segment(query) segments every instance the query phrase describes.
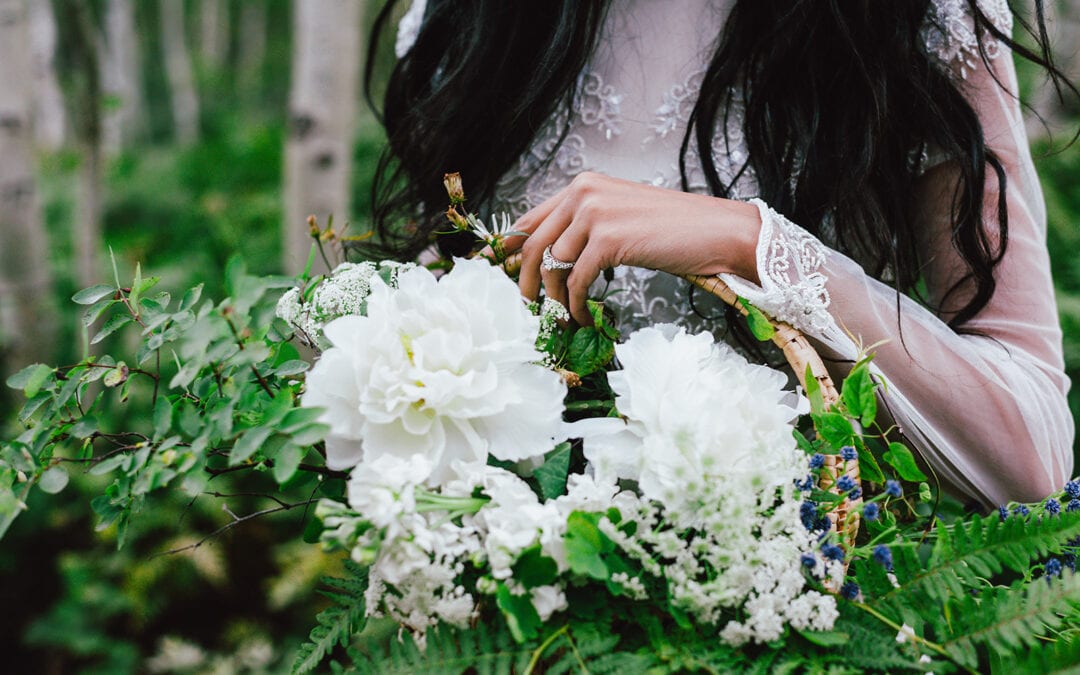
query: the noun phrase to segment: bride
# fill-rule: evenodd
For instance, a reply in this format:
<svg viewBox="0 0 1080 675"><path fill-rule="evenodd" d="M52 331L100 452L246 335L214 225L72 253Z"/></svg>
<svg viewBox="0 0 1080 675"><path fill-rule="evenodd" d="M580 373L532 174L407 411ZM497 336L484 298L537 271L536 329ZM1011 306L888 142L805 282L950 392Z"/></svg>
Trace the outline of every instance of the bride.
<svg viewBox="0 0 1080 675"><path fill-rule="evenodd" d="M460 170L476 210L506 210L517 219L513 229L525 232L520 289L528 298L544 292L568 305L575 320L588 324L585 295L604 270L614 269L623 326L674 320L695 329L723 329L674 274L719 274L738 294L809 336L839 378L864 346L881 341L872 364L888 386L883 398L897 425L943 482L986 504L1039 499L1062 485L1072 472L1073 428L1045 235L1045 209L1021 122L1012 50L1046 67L1046 42L1034 53L1011 41L1013 16L1005 0L793 0L785 3L742 0L550 0L537 2L416 0L399 25L396 61L381 113L390 139L375 186L376 223L383 255L416 256L442 222L442 173ZM392 1L379 16L375 35L391 16ZM448 253L472 243L443 240Z"/></svg>

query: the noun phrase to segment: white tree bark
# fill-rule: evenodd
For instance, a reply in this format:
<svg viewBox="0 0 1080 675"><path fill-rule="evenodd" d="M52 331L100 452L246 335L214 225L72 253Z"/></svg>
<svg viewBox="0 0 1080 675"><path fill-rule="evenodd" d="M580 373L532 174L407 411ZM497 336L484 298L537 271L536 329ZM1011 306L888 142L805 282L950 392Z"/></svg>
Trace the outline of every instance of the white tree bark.
<svg viewBox="0 0 1080 675"><path fill-rule="evenodd" d="M177 142L183 145L191 144L197 140L199 135L199 104L185 29L183 0L161 0L160 6L162 39L166 73L169 84L174 125Z"/></svg>
<svg viewBox="0 0 1080 675"><path fill-rule="evenodd" d="M17 368L50 355L55 323L52 309L51 276L48 265L47 247L35 190L31 113L33 109L31 78L26 77L31 68L29 13L26 0L0 0L0 371L3 379Z"/></svg>
<svg viewBox="0 0 1080 675"><path fill-rule="evenodd" d="M322 225L333 214L338 232L350 216L350 184L355 119L358 107L358 86L361 45L361 0L321 0L293 2L293 56L285 166L285 219L283 237L284 269L289 273L301 271L312 244L305 221L308 215L315 215Z"/></svg>
<svg viewBox="0 0 1080 675"><path fill-rule="evenodd" d="M143 111L140 82L141 62L135 30L134 8L131 0L108 0L105 16L105 47L100 50L101 58L103 93L106 99L103 120L103 144L106 154L115 154L123 147L129 146L138 135Z"/></svg>
<svg viewBox="0 0 1080 675"><path fill-rule="evenodd" d="M1080 82L1080 6L1077 0L1049 0L1044 6L1046 24L1056 65L1065 75L1067 80L1075 85ZM1024 110L1028 135L1033 138L1061 134L1064 139L1071 138L1073 131L1069 111L1064 109L1061 101L1051 83L1040 77L1031 96L1030 107Z"/></svg>
<svg viewBox="0 0 1080 675"><path fill-rule="evenodd" d="M223 67L228 53L229 37L229 22L228 3L221 0L201 0L199 8L200 45L199 49L203 67L215 73L220 71Z"/></svg>
<svg viewBox="0 0 1080 675"><path fill-rule="evenodd" d="M50 151L57 151L63 146L66 132L66 118L63 95L58 82L55 67L55 58L57 42L57 26L51 3L43 0L33 0L30 4L29 25L31 60L31 70L33 83L33 120L35 140L40 147Z"/></svg>

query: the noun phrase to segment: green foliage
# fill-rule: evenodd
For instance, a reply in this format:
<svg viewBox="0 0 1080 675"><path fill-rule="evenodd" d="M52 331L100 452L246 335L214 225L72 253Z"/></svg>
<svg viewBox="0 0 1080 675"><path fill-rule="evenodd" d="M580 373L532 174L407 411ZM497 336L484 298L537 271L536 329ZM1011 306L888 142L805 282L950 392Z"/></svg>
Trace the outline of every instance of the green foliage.
<svg viewBox="0 0 1080 675"><path fill-rule="evenodd" d="M1023 574L1040 558L1059 551L1072 539L1080 535L1080 512L1070 512L1059 516L1028 520L1020 517L1010 517L1003 521L996 517L984 518L976 515L967 520L935 528L937 538L926 561L915 553L916 543L906 543L893 547L895 571L901 585L885 592L870 604L899 611L906 607L923 606L929 601L941 603L947 599L960 596L972 589L981 589L986 581L1006 569Z"/></svg>
<svg viewBox="0 0 1080 675"><path fill-rule="evenodd" d="M292 673L306 673L315 670L330 652L337 646L346 647L354 635L362 630L366 622L365 593L367 589L367 569L350 561L345 561L347 576L343 578L325 577L322 581L334 590L322 592L335 603L317 616L318 625L312 629L307 642L301 646L292 665Z"/></svg>
<svg viewBox="0 0 1080 675"><path fill-rule="evenodd" d="M377 675L411 675L415 673L428 673L432 675L457 675L468 672L490 675L508 675L512 673L527 673L534 646L517 644L507 627L498 623L480 623L474 628L463 630L442 626L430 630L425 637L423 650L409 633L400 638L380 639L364 642L348 652L353 666L348 672Z"/></svg>
<svg viewBox="0 0 1080 675"><path fill-rule="evenodd" d="M1071 613L1074 618L1080 616L1080 576L1069 574L1061 579L1040 579L1031 584L1021 580L1006 588L987 588L976 594L965 594L949 599L944 613L935 617L934 625L942 646L958 663L973 669L979 664L978 646L985 645L1004 655L1042 644L1043 637L1063 623L1065 615Z"/></svg>

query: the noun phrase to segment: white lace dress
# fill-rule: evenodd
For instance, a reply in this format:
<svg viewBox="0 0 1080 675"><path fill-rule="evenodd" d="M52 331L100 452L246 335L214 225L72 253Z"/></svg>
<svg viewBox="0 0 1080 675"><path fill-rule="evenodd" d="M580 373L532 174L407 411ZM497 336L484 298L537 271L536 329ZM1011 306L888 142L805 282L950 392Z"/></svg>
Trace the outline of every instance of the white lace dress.
<svg viewBox="0 0 1080 675"><path fill-rule="evenodd" d="M922 35L928 52L950 67L981 118L987 142L1003 163L1008 177L1009 240L1006 256L997 270L998 287L990 303L967 325L980 335L958 335L936 315L866 274L858 263L828 247L757 199L763 223L757 250L759 286L728 274L723 277L741 296L806 333L829 360L851 361L862 344L890 341L876 349L874 366L888 384L886 402L898 425L944 481L988 504L1041 498L1064 483L1072 470L1073 421L1067 406L1060 331L1050 274L1043 198L1031 160L1017 101L993 81L995 75L1011 92L1017 89L1011 55L989 35L984 36L994 72L980 61L973 25L963 0L934 0ZM567 119L558 114L498 186L498 207L519 216L567 184L579 172L592 171L672 189L680 189L679 150L702 77L733 0L614 0L595 54L578 80L579 93L569 132L550 163L546 162ZM615 270L621 325L631 328L658 322L678 322L693 330L715 329L709 306L692 312L686 283L665 273L626 267ZM924 247L935 252L924 272L931 299L938 299L961 268L949 244L948 168L930 151L915 199L921 204ZM737 113L710 147L723 180L730 182L748 157ZM400 25L398 50L407 50L423 17L423 1L417 0ZM690 191L708 193L694 142L686 157ZM1008 33L1012 19L1004 0L980 0L984 13ZM747 170L736 181L733 198L752 199L758 194L754 176ZM987 202L994 203L998 186L989 180Z"/></svg>

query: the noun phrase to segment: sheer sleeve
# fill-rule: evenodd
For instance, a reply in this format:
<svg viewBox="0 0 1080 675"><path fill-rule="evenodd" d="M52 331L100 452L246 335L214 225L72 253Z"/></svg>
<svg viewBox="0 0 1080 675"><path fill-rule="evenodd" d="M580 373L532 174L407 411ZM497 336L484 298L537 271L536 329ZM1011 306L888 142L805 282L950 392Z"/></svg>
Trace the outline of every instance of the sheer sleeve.
<svg viewBox="0 0 1080 675"><path fill-rule="evenodd" d="M886 405L905 435L944 481L987 504L1040 499L1066 482L1073 468L1072 447L1074 424L1065 398L1070 382L1064 373L1062 343L1046 244L1045 206L1028 148L1018 103L1011 93L1017 90L1015 70L1006 50L988 66L956 44L964 35L937 33L944 42L937 53L949 61L980 117L987 144L1005 166L1009 233L1005 256L995 273L997 288L989 304L965 325L966 334L957 334L936 314L867 275L854 260L825 247L805 231L759 202L763 225L758 247L759 286L729 275L723 275L738 293L817 340L826 356L849 361L857 355L856 338L867 344L890 340L875 350L874 368L887 384ZM920 205L921 244L930 252L924 272L930 299L937 306L964 266L950 244L950 198L956 170L947 162L931 161L914 196ZM999 186L991 171L986 185L986 221L994 223Z"/></svg>

